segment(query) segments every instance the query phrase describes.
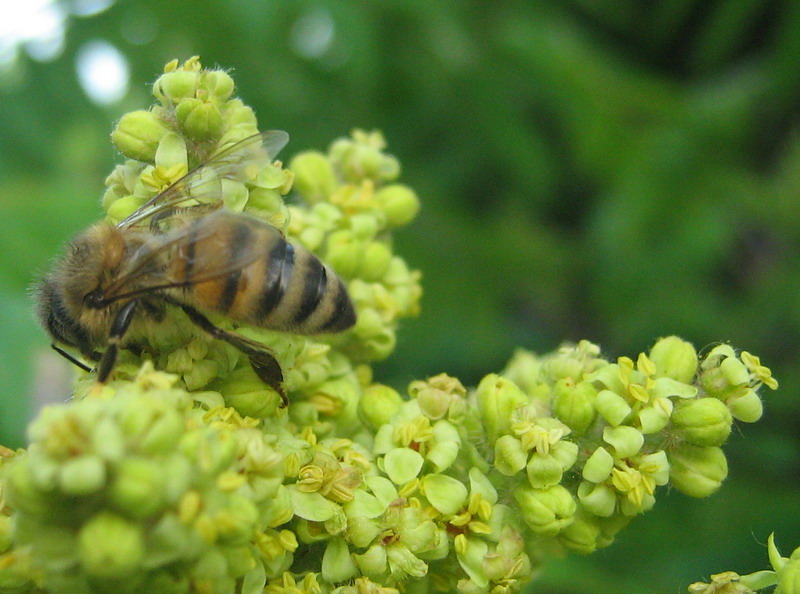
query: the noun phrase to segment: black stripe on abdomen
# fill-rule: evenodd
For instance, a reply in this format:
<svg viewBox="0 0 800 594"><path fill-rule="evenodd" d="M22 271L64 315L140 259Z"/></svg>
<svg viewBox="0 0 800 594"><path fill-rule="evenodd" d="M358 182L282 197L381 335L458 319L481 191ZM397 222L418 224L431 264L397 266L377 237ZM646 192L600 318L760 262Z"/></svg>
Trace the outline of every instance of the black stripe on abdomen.
<svg viewBox="0 0 800 594"><path fill-rule="evenodd" d="M259 321L263 321L275 308L281 300L286 292L293 273L294 263L294 249L291 244L281 239L270 251L265 261L267 269L262 294L259 300L256 314Z"/></svg>
<svg viewBox="0 0 800 594"><path fill-rule="evenodd" d="M228 312L236 297L243 268L239 267L230 272L226 277L224 286L221 293L219 302L217 306L217 310L222 313ZM230 254L232 260L238 259L242 251L248 249L248 243L252 234L250 226L244 223L239 223L235 228L231 236Z"/></svg>
<svg viewBox="0 0 800 594"><path fill-rule="evenodd" d="M332 310L328 319L320 325L316 332L339 332L347 329L353 326L356 321L356 315L353 304L351 300L344 284L338 277L337 280L336 295Z"/></svg>
<svg viewBox="0 0 800 594"><path fill-rule="evenodd" d="M306 258L306 265L303 289L298 309L294 316L293 320L296 324L300 324L306 320L316 309L324 295L327 284L327 274L325 268L319 260L308 252Z"/></svg>

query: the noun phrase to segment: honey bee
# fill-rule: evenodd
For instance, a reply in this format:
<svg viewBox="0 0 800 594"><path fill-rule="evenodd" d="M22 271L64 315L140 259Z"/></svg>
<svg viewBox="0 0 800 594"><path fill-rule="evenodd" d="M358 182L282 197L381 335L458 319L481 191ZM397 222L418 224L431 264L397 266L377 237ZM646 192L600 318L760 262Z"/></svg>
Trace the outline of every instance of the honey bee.
<svg viewBox="0 0 800 594"><path fill-rule="evenodd" d="M182 310L188 319L215 339L226 341L249 357L252 367L261 379L281 395L283 407L287 404L281 367L265 345L214 325L205 313L219 313L233 321L274 330L307 335L340 332L354 325L357 316L343 281L306 248L288 242L276 227L249 215L224 209L221 179L243 180L267 160L272 160L289 139L284 131L270 131L248 137L199 165L116 225L99 221L70 241L64 255L35 288L39 321L53 339L52 348L88 372L92 370L59 345L77 350L87 360L95 363L98 382L106 382L112 372L120 349L141 350L136 340L144 324L163 321L170 305Z"/></svg>

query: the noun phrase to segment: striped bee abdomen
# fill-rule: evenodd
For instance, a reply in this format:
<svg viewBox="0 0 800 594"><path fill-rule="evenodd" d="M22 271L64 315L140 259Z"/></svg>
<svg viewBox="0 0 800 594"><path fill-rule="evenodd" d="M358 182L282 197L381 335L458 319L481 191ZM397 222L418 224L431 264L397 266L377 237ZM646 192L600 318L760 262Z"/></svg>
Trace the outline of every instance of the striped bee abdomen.
<svg viewBox="0 0 800 594"><path fill-rule="evenodd" d="M303 334L312 334L343 331L355 324L355 314L352 303L342 280L310 252L301 246L295 246L279 237L263 263L267 274L259 292L257 306L253 311L254 317L248 320L253 324L277 330L283 330Z"/></svg>
<svg viewBox="0 0 800 594"><path fill-rule="evenodd" d="M186 294L187 300L202 308L218 312L232 319L265 328L302 334L333 333L347 329L355 323L355 312L343 281L307 249L287 242L277 229L263 221L242 215L220 214L209 216L214 227L213 238L198 239L191 247L193 265L185 264L188 284ZM220 270L221 274L211 275L211 270ZM203 276L214 276L207 281ZM191 276L200 281L193 283Z"/></svg>

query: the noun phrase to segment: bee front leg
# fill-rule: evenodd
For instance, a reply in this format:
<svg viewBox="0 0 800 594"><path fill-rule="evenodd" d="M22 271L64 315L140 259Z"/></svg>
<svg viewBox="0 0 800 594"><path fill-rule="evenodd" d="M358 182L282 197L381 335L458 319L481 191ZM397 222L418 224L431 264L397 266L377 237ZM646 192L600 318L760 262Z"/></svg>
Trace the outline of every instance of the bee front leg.
<svg viewBox="0 0 800 594"><path fill-rule="evenodd" d="M226 341L250 358L251 366L260 379L267 385L275 390L281 398L281 408L285 408L289 404L283 385L283 374L279 363L265 345L232 332L226 331L216 326L205 316L191 306L179 303L174 303L185 312L192 322L215 338Z"/></svg>
<svg viewBox="0 0 800 594"><path fill-rule="evenodd" d="M98 377L98 382L105 383L114 367L121 342L133 319L138 301L132 300L118 311L112 323L108 339L108 347L102 356L97 367Z"/></svg>

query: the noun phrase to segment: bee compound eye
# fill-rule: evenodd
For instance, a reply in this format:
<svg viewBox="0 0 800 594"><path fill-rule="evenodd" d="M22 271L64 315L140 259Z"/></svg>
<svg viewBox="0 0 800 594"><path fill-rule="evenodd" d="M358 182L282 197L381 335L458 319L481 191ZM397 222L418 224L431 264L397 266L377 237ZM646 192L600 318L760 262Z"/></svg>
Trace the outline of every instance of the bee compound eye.
<svg viewBox="0 0 800 594"><path fill-rule="evenodd" d="M83 300L86 307L94 309L100 309L103 305L102 293L101 293L100 289L95 289L89 293L84 296Z"/></svg>

